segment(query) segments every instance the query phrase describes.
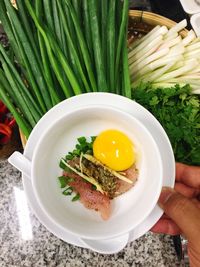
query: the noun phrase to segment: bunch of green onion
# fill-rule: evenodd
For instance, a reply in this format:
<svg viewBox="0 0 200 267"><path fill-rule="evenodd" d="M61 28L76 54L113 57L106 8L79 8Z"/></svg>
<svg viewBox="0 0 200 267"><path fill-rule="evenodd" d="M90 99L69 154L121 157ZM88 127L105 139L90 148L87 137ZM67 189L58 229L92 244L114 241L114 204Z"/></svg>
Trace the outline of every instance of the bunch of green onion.
<svg viewBox="0 0 200 267"><path fill-rule="evenodd" d="M9 39L9 51L5 51L2 45L0 45L0 60L1 64L0 73L0 98L11 111L24 134L27 138L38 121L48 110L61 101L72 96L89 92L110 92L120 94L131 98L131 92L128 63L127 46L128 0L103 0L99 1L95 0L17 0L17 6L13 7L9 0L0 0L0 20Z"/></svg>

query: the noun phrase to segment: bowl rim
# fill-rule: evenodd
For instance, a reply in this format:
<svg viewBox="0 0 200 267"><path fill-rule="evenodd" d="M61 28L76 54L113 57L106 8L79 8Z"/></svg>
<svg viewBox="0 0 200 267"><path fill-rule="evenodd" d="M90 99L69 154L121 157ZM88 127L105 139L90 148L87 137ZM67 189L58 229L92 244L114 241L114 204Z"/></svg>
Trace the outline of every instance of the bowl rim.
<svg viewBox="0 0 200 267"><path fill-rule="evenodd" d="M151 12L147 11L137 10L131 9L133 10L129 10L129 19L134 20L138 22L143 22L148 24L151 26L158 26L156 25L165 26L171 28L177 24L178 23L168 18L158 14ZM180 31L180 33L182 37L186 37L189 31L185 28L184 29Z"/></svg>
<svg viewBox="0 0 200 267"><path fill-rule="evenodd" d="M49 111L47 117L41 120L33 130L27 143L24 149L24 154L30 161L32 158L34 149L41 132L43 131L45 127L49 125L49 119L57 117L64 111L75 109L78 103L82 106L94 104L104 104L118 108L132 115L140 120L142 115L142 120L154 137L160 136L158 140L159 148L161 154L164 170L168 175L163 176L163 185L166 186L174 187L175 179L175 161L173 151L168 136L159 122L148 110L135 101L115 94L98 92L96 93L90 93L81 95L67 99ZM22 181L25 193L31 209L42 224L52 233L57 237L62 240L73 245L88 248L82 241L81 239L56 225L46 217L38 204L33 192L33 190L30 179L26 175L22 174ZM159 219L163 215L163 211L157 204L152 212L142 223L129 233L129 242L136 240L147 232ZM166 149L166 153L163 152L162 143Z"/></svg>

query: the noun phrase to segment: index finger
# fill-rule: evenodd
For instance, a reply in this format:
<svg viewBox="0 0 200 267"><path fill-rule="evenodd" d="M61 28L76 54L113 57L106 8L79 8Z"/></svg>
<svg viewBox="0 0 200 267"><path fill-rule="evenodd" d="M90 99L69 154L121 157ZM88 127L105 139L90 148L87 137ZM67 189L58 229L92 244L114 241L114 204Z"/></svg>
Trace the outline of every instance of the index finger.
<svg viewBox="0 0 200 267"><path fill-rule="evenodd" d="M197 189L200 189L200 167L195 166L191 166L180 163L176 163L176 181Z"/></svg>

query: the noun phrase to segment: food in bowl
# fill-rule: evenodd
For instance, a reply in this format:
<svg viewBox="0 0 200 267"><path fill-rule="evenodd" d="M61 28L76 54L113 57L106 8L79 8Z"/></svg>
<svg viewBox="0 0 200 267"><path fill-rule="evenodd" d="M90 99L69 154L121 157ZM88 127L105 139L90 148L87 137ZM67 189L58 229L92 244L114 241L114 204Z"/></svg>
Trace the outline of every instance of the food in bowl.
<svg viewBox="0 0 200 267"><path fill-rule="evenodd" d="M124 99L127 106L130 101L132 111L136 112L136 117L120 109L117 104L116 108L110 106L95 104L95 100L90 106L83 100L84 105L81 107L81 99L88 98L88 94L75 97L75 109L73 110L70 105L72 98L58 105L59 109L56 108L56 113L48 119L52 124L49 126L47 121L43 126L39 133L38 137L34 137L34 143L31 148L31 167L30 164L31 179L30 183L37 203L39 204L37 211L48 222L54 222L53 229L56 225L63 238L70 233L81 239L100 240L111 239L128 233L144 221L154 208L157 202L161 190L163 174L163 161L156 140L160 140L159 134L160 130L151 132L147 127L151 125L151 121L147 120L145 110L141 107L140 113L140 105L116 95L113 95L110 101L109 94L105 93L105 105L108 98L109 102L118 103L118 99ZM125 193L110 200L110 205L112 213L108 220L103 221L100 215L101 213L90 209L86 209L80 201L72 202L72 196L64 196L61 192L69 187L59 188L57 177L61 175L62 171L59 166L60 160L63 156L66 161L66 155L68 151L73 151L76 144L76 138L80 136L86 136L89 144L90 141L89 136L97 136L106 129L118 129L127 135L133 143L136 159L135 165L139 171L137 181L133 187ZM99 101L99 93L97 93L97 101ZM27 168L27 164L25 164L25 171ZM93 97L89 95L89 99ZM60 107L64 107L63 111Z"/></svg>
<svg viewBox="0 0 200 267"><path fill-rule="evenodd" d="M81 137L77 139L78 141L73 151L68 153L60 162L60 166L63 170L63 174L59 178L61 188L65 188L62 193L65 195L72 195L73 191L77 194L72 198L72 201L80 200L85 207L100 212L102 219L107 220L111 214L111 200L132 188L136 181L138 176L138 170L136 167L136 154L133 143L123 132L114 129L110 129L100 133L97 137L91 137L89 143L85 137Z"/></svg>

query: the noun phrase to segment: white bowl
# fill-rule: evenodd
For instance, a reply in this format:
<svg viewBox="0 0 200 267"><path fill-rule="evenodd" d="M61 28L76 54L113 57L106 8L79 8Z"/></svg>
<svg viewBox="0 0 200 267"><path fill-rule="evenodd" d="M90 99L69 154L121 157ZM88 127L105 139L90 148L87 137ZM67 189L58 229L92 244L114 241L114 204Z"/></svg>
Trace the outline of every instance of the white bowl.
<svg viewBox="0 0 200 267"><path fill-rule="evenodd" d="M96 240L114 238L130 231L138 225L151 213L157 202L161 189L163 173L162 167L162 163L158 147L150 133L139 121L129 114L107 106L95 106L84 107L67 114L55 121L42 135L34 151L31 167L31 176L34 193L40 206L47 217L62 228L82 238ZM87 209L79 202L72 202L70 197L63 196L59 187L57 177L61 175L62 171L59 167L59 162L62 157L72 150L76 142L77 137L83 136L87 137L97 135L102 131L108 129L117 129L123 131L132 140L135 145L137 153L137 166L139 170L139 176L136 185L126 193L112 200L112 214L108 221L103 221L98 213Z"/></svg>
<svg viewBox="0 0 200 267"><path fill-rule="evenodd" d="M173 187L175 180L175 162L172 148L166 133L160 124L151 113L139 104L125 97L116 94L95 92L97 93L89 93L83 94L66 99L54 107L45 114L33 130L27 141L24 152L24 156L31 161L33 157L34 151L38 141L40 138L42 133L56 120L66 114L76 110L81 107L97 105L107 105L123 111L134 117L144 124L153 137L159 148L160 153L163 165L163 186L168 186ZM92 245L89 239L90 244L86 244L85 239L84 240L56 224L43 212L35 196L33 189L31 180L26 173L22 173L22 181L27 200L32 211L38 219L46 228L48 230L57 237L66 242L72 245L87 248L91 248L97 252L101 253L110 254L119 252L124 246L115 241L121 239L121 236L114 239L108 239L113 244L108 248L108 241L104 244L103 240L98 240L99 242L96 246ZM146 233L159 219L163 215L163 211L157 204L147 218L127 234L129 235L128 243L137 239ZM14 164L16 167L16 157ZM98 241L92 240L96 243Z"/></svg>

